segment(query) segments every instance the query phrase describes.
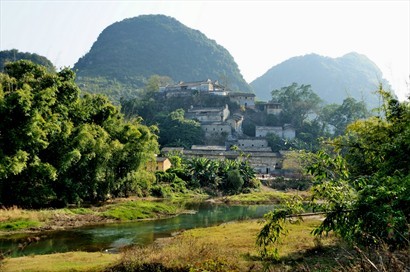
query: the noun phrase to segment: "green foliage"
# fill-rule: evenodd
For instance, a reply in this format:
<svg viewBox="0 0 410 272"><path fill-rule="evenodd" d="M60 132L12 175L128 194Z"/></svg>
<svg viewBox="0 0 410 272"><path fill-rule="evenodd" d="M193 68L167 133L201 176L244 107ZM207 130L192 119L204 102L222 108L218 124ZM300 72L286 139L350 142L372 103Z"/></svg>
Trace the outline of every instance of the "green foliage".
<svg viewBox="0 0 410 272"><path fill-rule="evenodd" d="M14 62L20 60L27 60L32 61L32 62L43 66L46 67L49 72L54 72L55 68L51 61L47 59L47 58L34 53L26 53L20 52L16 49L11 49L13 50L8 50L0 51L0 72L4 72L5 67L7 63L12 62Z"/></svg>
<svg viewBox="0 0 410 272"><path fill-rule="evenodd" d="M127 221L141 219L152 218L159 215L173 215L177 213L178 207L169 203L154 202L140 201L135 201L131 202L127 202L115 204L107 207L107 210L103 212L104 217L112 218L123 221Z"/></svg>
<svg viewBox="0 0 410 272"><path fill-rule="evenodd" d="M212 160L205 158L193 158L187 161L186 171L191 174L191 179L187 182L188 188L202 188L212 194L233 194L238 193L244 190L251 190L259 188L259 183L255 181L255 173L253 169L246 161L234 160Z"/></svg>
<svg viewBox="0 0 410 272"><path fill-rule="evenodd" d="M298 85L297 83L293 83L292 85L275 90L271 91L272 97L272 101L274 101L282 104L283 111L280 114L280 120L284 123L288 123L293 125L297 131L302 128L304 122L308 120L309 115L318 112L319 106L322 101L317 94L314 93L310 85Z"/></svg>
<svg viewBox="0 0 410 272"><path fill-rule="evenodd" d="M366 107L365 103L362 101L357 102L354 98L346 98L341 105L333 104L327 105L322 108L320 112L320 118L323 124L323 130L330 130L332 135L337 136L342 135L349 124L357 120L362 119L369 117L369 114Z"/></svg>
<svg viewBox="0 0 410 272"><path fill-rule="evenodd" d="M226 190L230 193L233 194L239 193L242 188L243 184L244 186L244 181L239 170L237 169L233 169L235 170L229 170L227 173L225 189Z"/></svg>
<svg viewBox="0 0 410 272"><path fill-rule="evenodd" d="M299 223L302 219L301 217L293 216L302 212L303 208L301 198L297 196L293 196L295 197L289 201L285 200L283 206L279 207L276 209L264 215L263 221L264 225L258 235L255 243L259 246L262 258L271 259L277 260L279 257L279 253L276 247L273 247L272 245L279 242L282 235L286 235L288 230L284 228L285 222L289 220L290 222L295 223Z"/></svg>
<svg viewBox="0 0 410 272"><path fill-rule="evenodd" d="M330 142L330 146L325 150L312 154L307 169L313 178L312 197L310 204L314 211L320 211L326 214L325 218L319 227L314 230L312 234L321 235L333 231L342 237L347 242L366 246L385 244L392 248L409 247L410 197L410 165L408 159L410 152L410 111L409 102L398 102L387 91L379 90L384 102L384 116L374 117L357 121L348 126L345 134ZM264 247L275 242L282 229L280 225L289 212L275 214L268 219L258 241Z"/></svg>
<svg viewBox="0 0 410 272"><path fill-rule="evenodd" d="M36 227L40 226L40 222L26 219L22 219L20 220L16 220L4 222L0 222L0 230L7 231L14 231L31 228L32 227Z"/></svg>
<svg viewBox="0 0 410 272"><path fill-rule="evenodd" d="M4 205L16 205L28 207L41 207L104 200L111 196L123 196L140 191L149 191L150 179L142 178L145 165L158 151L157 137L153 132L156 128L143 126L136 120L124 121L122 114L102 95L85 95L80 99L79 89L74 82L75 73L68 69L64 69L57 73L48 73L44 67L36 65L27 60L6 64L5 73L0 75L0 202Z"/></svg>
<svg viewBox="0 0 410 272"><path fill-rule="evenodd" d="M160 127L159 138L159 143L163 146L179 146L183 147L188 148L195 144L203 144L204 133L201 128L199 122L194 120L184 119L184 109L178 109L168 114L165 118L158 117L158 126Z"/></svg>
<svg viewBox="0 0 410 272"><path fill-rule="evenodd" d="M345 99L341 105L333 104L323 106L321 100L311 88L310 85L300 85L293 83L292 85L276 90L272 90L272 100L281 104L283 109L279 115L275 115L263 113L256 113L246 116L243 126L244 133L250 136L255 136L255 125L264 126L264 125L277 126L281 126L284 124L292 124L296 131L296 138L291 140L282 138L276 135L267 135L268 145L276 152L280 150L292 150L290 149L317 151L320 145L319 139L325 137L333 137L341 135L349 124L355 121L368 117L369 114L363 101L358 102L352 98Z"/></svg>

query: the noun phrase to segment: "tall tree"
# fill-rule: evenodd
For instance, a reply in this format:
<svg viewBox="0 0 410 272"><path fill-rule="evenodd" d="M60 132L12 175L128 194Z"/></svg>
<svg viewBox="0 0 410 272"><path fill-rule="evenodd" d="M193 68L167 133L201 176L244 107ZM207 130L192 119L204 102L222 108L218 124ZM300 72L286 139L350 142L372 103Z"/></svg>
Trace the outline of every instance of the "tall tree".
<svg viewBox="0 0 410 272"><path fill-rule="evenodd" d="M357 120L362 119L369 117L369 113L364 102L362 101L357 101L353 98L346 98L341 105L333 104L327 105L322 108L319 115L319 119L322 121L323 129L324 130L326 129L330 131L333 136L338 136L343 134L349 124Z"/></svg>
<svg viewBox="0 0 410 272"><path fill-rule="evenodd" d="M278 102L282 104L283 109L281 113L281 119L282 123L289 123L293 125L297 130L303 126L303 122L307 120L310 115L317 114L319 107L322 102L318 95L314 93L310 85L298 85L297 83L293 83L292 85L271 91L272 101Z"/></svg>
<svg viewBox="0 0 410 272"><path fill-rule="evenodd" d="M29 207L38 207L51 205L103 200L110 196L124 195L138 184L138 175L143 169L146 161L152 159L158 150L157 138L153 132L155 128L149 128L140 124L136 121L125 121L117 108L110 103L106 97L86 95L80 99L79 89L74 82L75 74L67 68L57 73L49 72L43 67L28 61L19 61L5 65L5 74L0 74L0 203L7 205L17 205Z"/></svg>

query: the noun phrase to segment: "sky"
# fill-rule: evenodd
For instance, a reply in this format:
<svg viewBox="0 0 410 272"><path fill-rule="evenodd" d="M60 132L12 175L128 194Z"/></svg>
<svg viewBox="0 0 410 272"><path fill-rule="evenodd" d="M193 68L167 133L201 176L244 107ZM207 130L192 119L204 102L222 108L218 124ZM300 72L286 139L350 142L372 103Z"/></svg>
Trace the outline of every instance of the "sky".
<svg viewBox="0 0 410 272"><path fill-rule="evenodd" d="M85 1L63 0L0 0L0 50L17 49L22 52L36 53L47 57L57 68L71 67L90 50L92 45L104 29L115 22L145 14L163 14L173 17L188 27L198 30L228 50L235 60L245 80L249 83L266 72L272 67L292 57L313 53L334 58L340 57L352 51L365 55L381 69L384 77L390 82L395 93L402 102L410 94L410 0L390 1L375 0L359 1L350 0L338 1L330 0L312 1L308 0L300 1L291 0L285 1L268 0L260 1L231 0L221 1L214 0L202 1L178 1L174 0L162 1L122 0L114 1L92 0Z"/></svg>

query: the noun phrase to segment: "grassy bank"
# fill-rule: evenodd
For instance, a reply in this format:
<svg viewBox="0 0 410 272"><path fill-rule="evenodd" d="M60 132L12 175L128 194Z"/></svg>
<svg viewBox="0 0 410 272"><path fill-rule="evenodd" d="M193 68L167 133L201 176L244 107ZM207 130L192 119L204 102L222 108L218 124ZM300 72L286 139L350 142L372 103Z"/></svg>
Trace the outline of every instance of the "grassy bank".
<svg viewBox="0 0 410 272"><path fill-rule="evenodd" d="M67 228L70 227L77 227L89 224L105 223L115 221L128 221L163 217L177 214L183 210L183 205L178 202L161 202L150 200L118 200L114 203L107 203L99 207L81 208L72 208L41 210L26 210L14 207L9 209L0 209L0 232L21 231L38 231Z"/></svg>
<svg viewBox="0 0 410 272"><path fill-rule="evenodd" d="M310 218L299 224L288 224L289 234L281 240L278 246L280 254L279 260L263 260L259 257L258 250L255 244L255 238L262 225L255 220L228 223L213 227L195 229L182 232L177 237L159 239L152 246L127 248L122 254L112 254L73 252L69 253L12 258L6 258L0 270L5 272L14 271L77 271L81 272L90 271L118 272L125 271L156 271L160 272L185 271L189 272L202 271L216 272L231 271L363 271L403 271L410 263L408 251L391 252L382 250L365 252L359 249L355 250L344 245L335 237L331 235L320 240L316 239L310 234L311 230L320 223L320 218Z"/></svg>
<svg viewBox="0 0 410 272"><path fill-rule="evenodd" d="M111 265L119 260L120 255L114 254L93 253L81 252L69 252L67 253L62 253L47 255L43 255L29 256L10 259L6 259L0 269L0 271L19 272L27 271L34 272L39 271L55 272L78 271L85 271L89 272L96 271L103 271L107 266Z"/></svg>
<svg viewBox="0 0 410 272"><path fill-rule="evenodd" d="M186 231L175 237L161 239L151 246L130 248L119 255L109 255L98 253L73 252L69 253L6 259L3 267L3 271L148 271L198 271L262 271L264 267L271 267L268 269L287 269L307 264L312 267L316 265L325 266L332 262L332 256L326 257L324 253L330 252L336 243L336 239L332 237L325 238L319 248L317 242L310 234L311 229L319 223L319 219L310 219L299 225L289 224L290 231L279 246L282 261L275 263L268 263L261 260L258 254L258 249L255 245L255 238L261 227L256 220L230 223L208 228L202 228ZM321 254L312 254L316 251L321 250ZM38 262L46 265L36 267ZM62 260L66 260L66 264L62 264ZM98 263L105 264L97 267ZM335 262L333 258L333 266Z"/></svg>
<svg viewBox="0 0 410 272"><path fill-rule="evenodd" d="M115 221L128 221L163 217L178 214L183 210L183 203L197 199L202 202L206 196L197 194L186 197L177 197L170 201L159 202L154 199L149 200L135 199L119 199L114 202L110 202L100 206L90 207L36 210L27 210L14 207L7 209L0 209L0 232L21 231L39 231L83 226L89 224L105 223ZM223 197L215 200L217 202L222 202L234 204L246 204L251 205L256 204L279 203L295 194L306 194L306 192L283 192L262 190L261 192L256 192Z"/></svg>

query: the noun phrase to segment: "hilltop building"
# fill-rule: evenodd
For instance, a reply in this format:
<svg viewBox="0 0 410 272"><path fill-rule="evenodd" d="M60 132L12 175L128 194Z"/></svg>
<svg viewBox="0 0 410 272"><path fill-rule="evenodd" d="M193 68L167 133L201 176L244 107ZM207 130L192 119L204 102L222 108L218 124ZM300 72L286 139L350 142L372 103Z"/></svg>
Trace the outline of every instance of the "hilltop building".
<svg viewBox="0 0 410 272"><path fill-rule="evenodd" d="M251 93L244 93L234 92L230 92L228 95L231 101L236 103L240 105L240 106L244 106L246 108L254 109L255 107L255 94Z"/></svg>
<svg viewBox="0 0 410 272"><path fill-rule="evenodd" d="M191 82L184 82L182 81L176 84L172 84L165 86L160 87L159 91L167 97L174 97L187 96L191 95L196 92L205 92L212 93L216 95L221 95L225 94L226 96L226 91L224 86L220 85L218 81L213 81L207 78L207 80Z"/></svg>
<svg viewBox="0 0 410 272"><path fill-rule="evenodd" d="M189 119L194 119L200 122L200 123L211 122L225 122L229 116L230 112L228 108L228 105L225 105L225 107L220 107L194 108L193 106L186 112L185 117Z"/></svg>

